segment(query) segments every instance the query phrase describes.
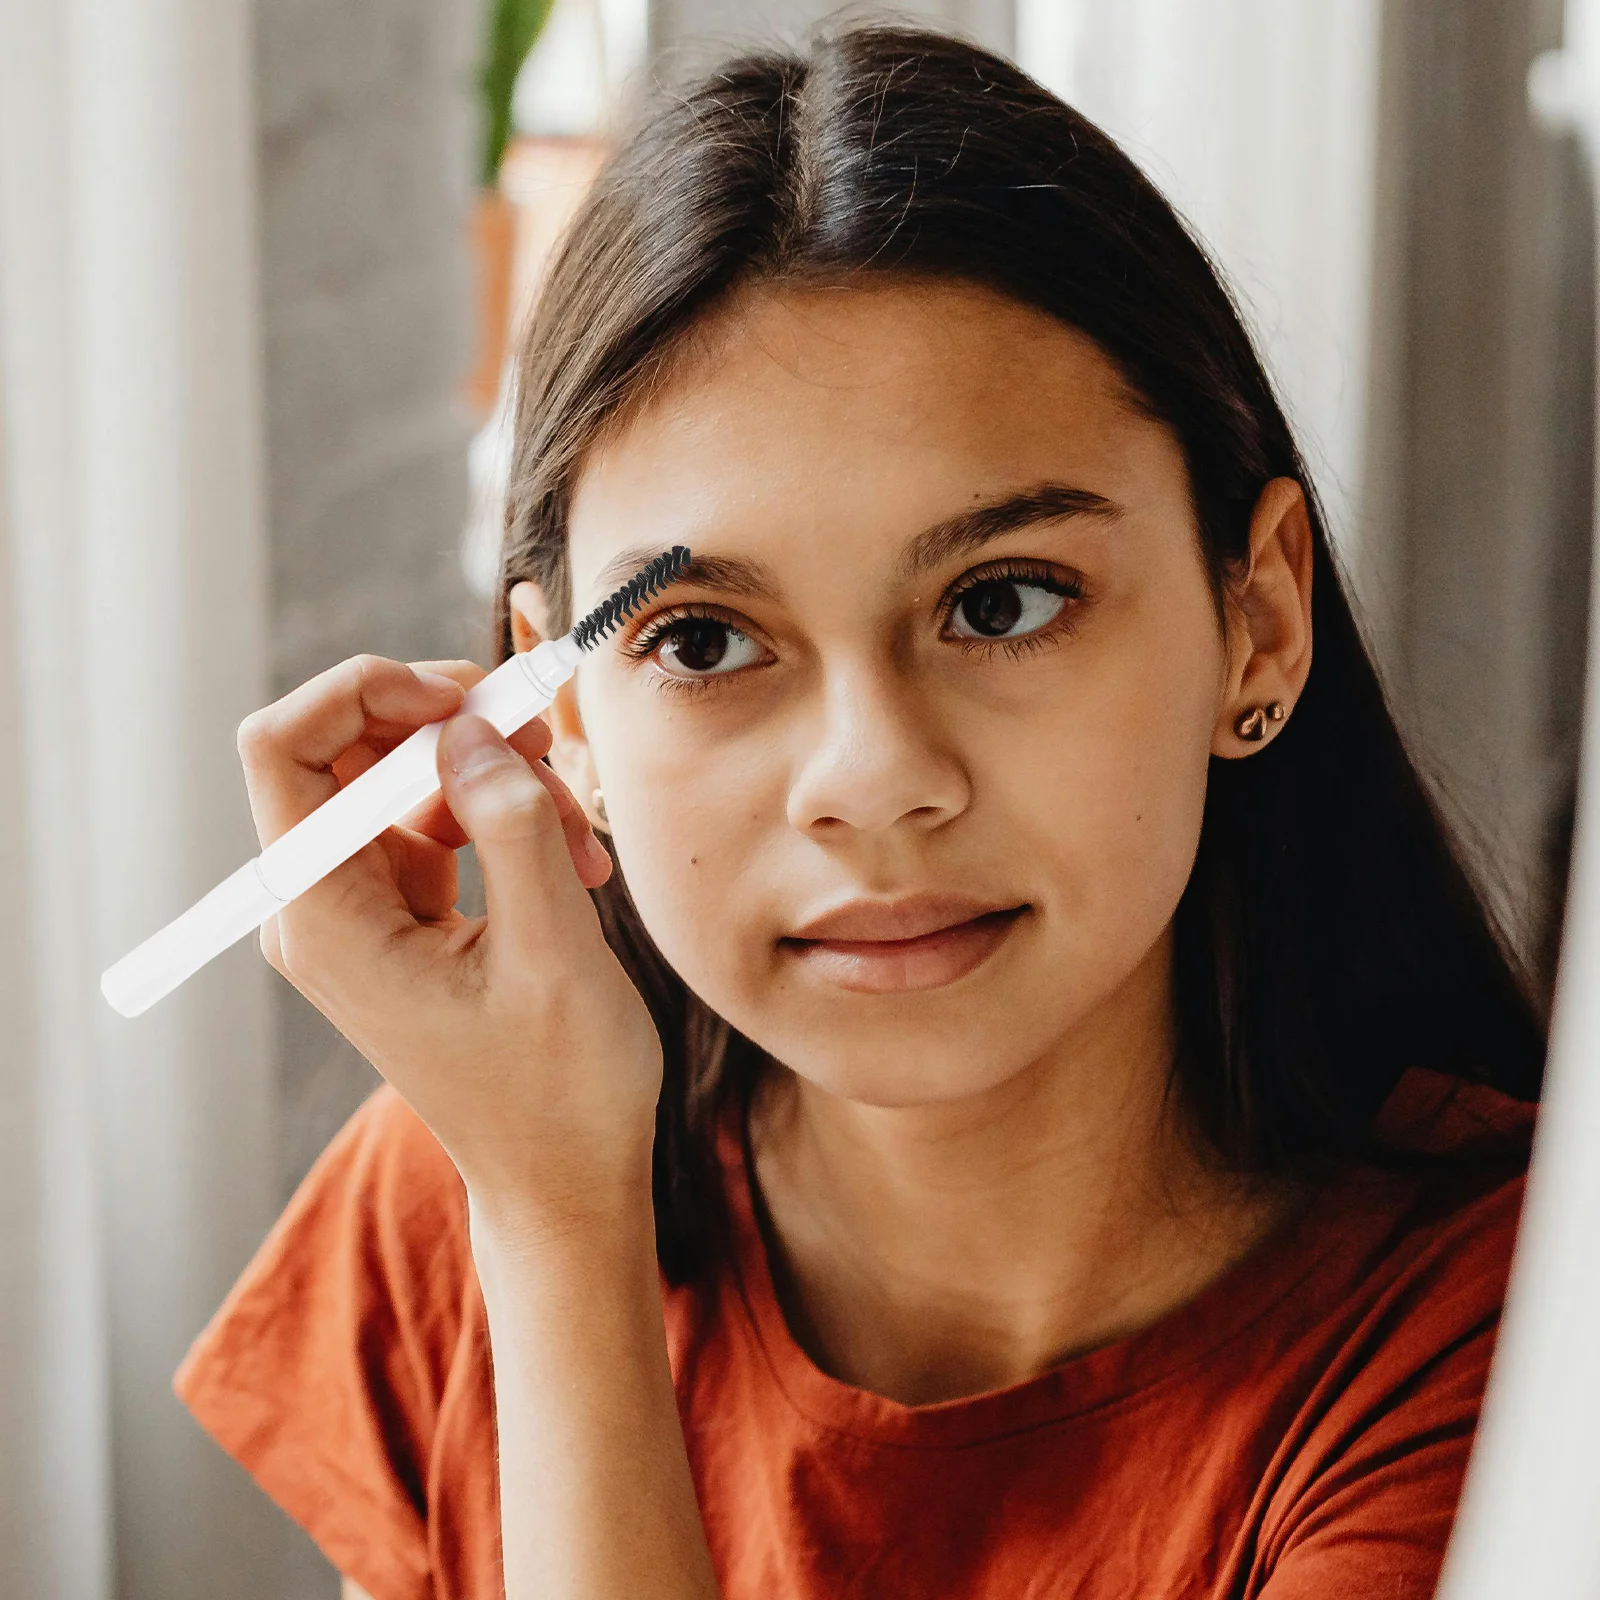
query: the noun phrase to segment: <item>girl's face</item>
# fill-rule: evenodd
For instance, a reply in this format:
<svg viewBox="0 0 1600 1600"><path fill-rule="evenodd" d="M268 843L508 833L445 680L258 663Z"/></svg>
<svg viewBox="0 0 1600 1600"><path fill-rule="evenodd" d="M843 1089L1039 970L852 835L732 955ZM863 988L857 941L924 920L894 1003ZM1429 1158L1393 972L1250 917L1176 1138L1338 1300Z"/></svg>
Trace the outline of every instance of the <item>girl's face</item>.
<svg viewBox="0 0 1600 1600"><path fill-rule="evenodd" d="M1179 444L1128 400L1113 367L1090 340L1043 314L973 286L897 284L848 289L752 290L705 329L665 385L594 447L577 484L569 520L575 614L581 614L661 548L686 543L704 575L661 593L579 668L572 697L555 707L556 761L581 796L601 785L615 849L641 916L668 961L703 1001L800 1076L849 1099L879 1105L929 1104L980 1092L1073 1050L1136 997L1168 1016L1168 927L1196 854L1210 753L1231 738L1230 659L1207 580ZM512 597L520 610L538 602L527 584Z"/></svg>

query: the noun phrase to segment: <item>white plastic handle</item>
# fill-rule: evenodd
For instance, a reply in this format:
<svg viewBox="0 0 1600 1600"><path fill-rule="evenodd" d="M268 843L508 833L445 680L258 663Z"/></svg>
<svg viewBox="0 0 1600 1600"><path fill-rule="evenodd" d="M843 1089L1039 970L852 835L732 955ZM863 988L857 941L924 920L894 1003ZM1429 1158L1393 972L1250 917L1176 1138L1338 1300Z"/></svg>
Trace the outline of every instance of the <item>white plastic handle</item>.
<svg viewBox="0 0 1600 1600"><path fill-rule="evenodd" d="M438 790L437 749L443 721L425 725L184 912L101 974L101 990L108 1002L123 1016L137 1016L211 960L415 809ZM513 656L471 689L454 715L470 713L486 718L505 737L550 704L560 684L570 678L583 651L569 634Z"/></svg>

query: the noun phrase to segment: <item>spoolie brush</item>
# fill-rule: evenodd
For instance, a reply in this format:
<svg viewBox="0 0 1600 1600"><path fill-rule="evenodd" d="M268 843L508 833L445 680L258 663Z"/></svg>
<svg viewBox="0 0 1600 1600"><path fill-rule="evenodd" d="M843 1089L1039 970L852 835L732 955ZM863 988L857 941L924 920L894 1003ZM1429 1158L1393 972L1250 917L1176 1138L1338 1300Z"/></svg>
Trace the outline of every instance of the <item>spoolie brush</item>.
<svg viewBox="0 0 1600 1600"><path fill-rule="evenodd" d="M570 635L581 649L588 650L607 635L646 600L679 576L691 560L688 547L676 545L651 561L626 584L611 594L572 628Z"/></svg>

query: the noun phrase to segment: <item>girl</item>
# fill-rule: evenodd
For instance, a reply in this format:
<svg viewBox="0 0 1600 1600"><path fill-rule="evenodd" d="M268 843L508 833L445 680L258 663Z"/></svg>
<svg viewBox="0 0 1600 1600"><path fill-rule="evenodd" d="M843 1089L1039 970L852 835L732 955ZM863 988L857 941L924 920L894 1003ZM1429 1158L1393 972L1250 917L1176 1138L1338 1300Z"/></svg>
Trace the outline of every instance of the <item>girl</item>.
<svg viewBox="0 0 1600 1600"><path fill-rule="evenodd" d="M740 58L656 106L605 169L556 262L521 359L516 461L496 622L501 656L566 628L659 549L687 543L694 563L586 661L550 711L507 742L476 717L452 718L441 744L442 795L265 925L262 949L389 1080L328 1149L178 1375L195 1413L374 1600L508 1596L727 1596L1421 1597L1432 1593L1479 1405L1511 1248L1544 1029L1401 745L1345 599L1304 465L1240 320L1202 252L1138 170L1099 131L1002 60L937 35L843 31L808 55ZM449 716L482 668L359 656L246 720L239 736L257 827L269 842L420 724ZM459 913L454 851L471 838L485 872L487 918Z"/></svg>

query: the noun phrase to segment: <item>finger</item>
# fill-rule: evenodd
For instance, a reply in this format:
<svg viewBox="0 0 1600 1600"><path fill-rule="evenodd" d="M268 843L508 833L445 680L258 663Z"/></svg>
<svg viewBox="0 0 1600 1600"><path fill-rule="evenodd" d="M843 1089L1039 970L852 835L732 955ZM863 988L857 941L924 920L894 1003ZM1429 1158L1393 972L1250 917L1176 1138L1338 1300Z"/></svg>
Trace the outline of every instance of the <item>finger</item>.
<svg viewBox="0 0 1600 1600"><path fill-rule="evenodd" d="M464 697L459 684L447 678L429 679L396 662L372 656L351 658L241 724L238 740L251 806L265 847L342 787L337 763L363 740L385 741L409 736L419 726L447 715ZM332 956L365 942L351 937L356 930L383 940L416 927L386 848L375 842L362 848L275 916L273 933L263 939L263 954L305 993L307 973L327 967ZM371 756L356 756L358 765L369 764ZM329 930L342 928L329 943Z"/></svg>
<svg viewBox="0 0 1600 1600"><path fill-rule="evenodd" d="M507 736L507 741L529 764L542 759L549 754L553 745L553 733L542 712Z"/></svg>
<svg viewBox="0 0 1600 1600"><path fill-rule="evenodd" d="M454 816L440 790L402 820L406 826L456 850L469 842L468 835ZM536 717L507 736L507 742L537 772L551 770L542 764L542 758L550 751L552 740L551 730L541 717Z"/></svg>
<svg viewBox="0 0 1600 1600"><path fill-rule="evenodd" d="M563 780L548 764L538 760L529 763L530 769L552 796L574 866L586 888L605 880L611 869L610 857L595 838L588 817Z"/></svg>
<svg viewBox="0 0 1600 1600"><path fill-rule="evenodd" d="M334 760L333 769L342 786L351 782L410 737L416 726L409 723L395 725L373 721L368 726L360 740ZM487 675L483 668L470 660L413 661L406 664L420 677L445 677L468 690Z"/></svg>
<svg viewBox="0 0 1600 1600"><path fill-rule="evenodd" d="M322 804L341 787L333 763L372 729L386 734L402 729L410 731L448 715L465 695L454 681L425 679L400 662L362 654L331 668L242 722L237 737L251 809L264 848Z"/></svg>
<svg viewBox="0 0 1600 1600"><path fill-rule="evenodd" d="M388 857L396 886L414 918L419 921L438 920L454 910L459 896L459 875L456 851L408 828L393 825L380 836L379 842Z"/></svg>
<svg viewBox="0 0 1600 1600"><path fill-rule="evenodd" d="M575 936L603 940L595 910L574 867L568 835L561 814L562 800L483 718L465 714L448 720L440 738L439 763L443 791L453 813L473 838L482 871L488 917L485 952L491 984L498 974L519 978L567 955Z"/></svg>
<svg viewBox="0 0 1600 1600"><path fill-rule="evenodd" d="M273 914L267 917L260 926L259 939L261 951L268 964L282 975L284 971L281 950L277 915Z"/></svg>
<svg viewBox="0 0 1600 1600"><path fill-rule="evenodd" d="M448 677L457 682L465 689L469 689L488 675L487 670L474 661L463 659L433 660L415 661L407 663L417 674L428 673Z"/></svg>
<svg viewBox="0 0 1600 1600"><path fill-rule="evenodd" d="M612 857L595 835L589 817L558 773L544 763L536 763L532 769L535 775L555 797L573 862L585 887L592 888L606 881L612 869Z"/></svg>

